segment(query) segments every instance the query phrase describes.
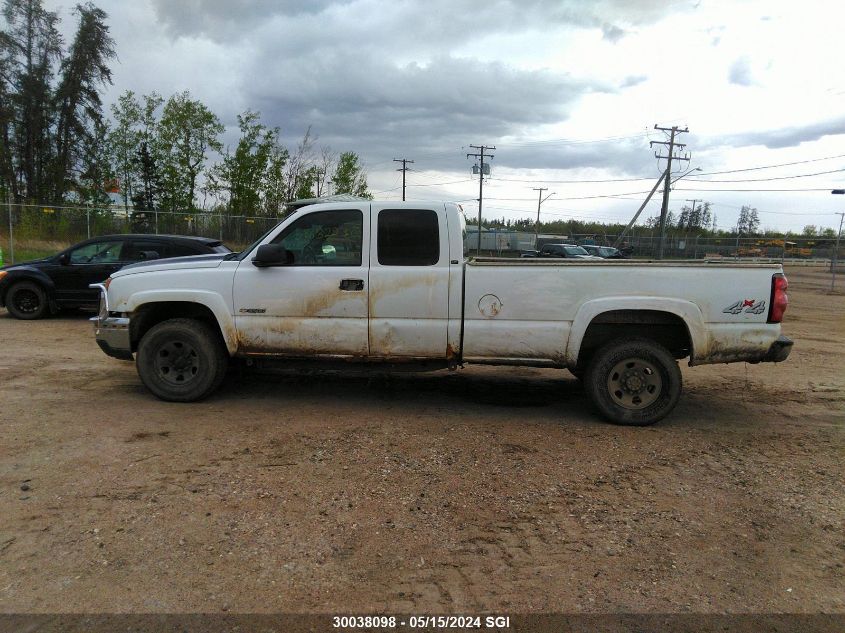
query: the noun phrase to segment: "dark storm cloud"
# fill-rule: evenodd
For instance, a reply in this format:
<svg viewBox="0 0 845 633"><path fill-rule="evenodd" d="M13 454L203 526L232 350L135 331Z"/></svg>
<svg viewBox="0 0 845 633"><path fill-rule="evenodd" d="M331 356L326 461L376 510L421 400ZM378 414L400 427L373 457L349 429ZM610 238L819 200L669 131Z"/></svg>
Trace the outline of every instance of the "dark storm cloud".
<svg viewBox="0 0 845 633"><path fill-rule="evenodd" d="M517 27L546 26L550 24L600 28L608 39L615 41L625 33L619 22L633 25L654 22L676 8L690 7L690 2L657 0L598 0L588 3L577 0L495 0L483 3L451 0L395 0L389 3L372 0L287 0L151 0L160 21L175 34L201 35L224 41L236 39L258 24L279 19L318 14L327 19L321 32L315 31L312 35L330 34L342 37L342 31L334 31L335 27L355 28L354 21L367 25L370 37L378 40L398 32L404 35L411 29L416 37L423 33L441 42L458 36L461 41L493 31L508 32ZM342 15L347 22L343 25L335 24L333 18Z"/></svg>
<svg viewBox="0 0 845 633"><path fill-rule="evenodd" d="M176 34L203 34L222 39L240 36L245 29L250 29L268 18L276 16L296 16L304 14L318 14L330 6L348 4L341 0L151 0L161 22Z"/></svg>
<svg viewBox="0 0 845 633"><path fill-rule="evenodd" d="M745 133L727 136L709 143L707 139L703 139L704 146L712 147L727 146L738 147L760 145L773 149L797 146L805 142L810 142L818 140L826 136L840 135L845 134L845 116L840 118L799 126L792 126L776 130Z"/></svg>
<svg viewBox="0 0 845 633"><path fill-rule="evenodd" d="M647 141L624 141L626 142L533 146L511 146L504 144L497 146L497 152L493 164L498 166L527 169L555 169L559 170L588 168L607 169L634 177L648 177L657 176L651 154L649 152Z"/></svg>
<svg viewBox="0 0 845 633"><path fill-rule="evenodd" d="M322 55L301 59L295 67L310 69L304 73L285 65L277 65L250 84L251 101L261 111L265 120L289 133L299 134L311 124L323 143L338 149L353 149L371 154L433 149L439 146L455 147L517 134L538 125L551 124L567 119L567 109L584 93L611 89L599 83L590 84L546 71L521 71L500 64L441 56L424 65L413 63L398 67L385 58L350 53ZM266 62L258 62L266 69Z"/></svg>
<svg viewBox="0 0 845 633"><path fill-rule="evenodd" d="M207 105L229 125L226 142L234 142L234 109L248 108L260 111L264 122L281 128L284 142L292 147L310 125L320 143L337 151L354 150L369 164L390 159L395 152L434 155L427 168L465 168L466 159L460 148L472 143L494 143L503 137L518 138L535 134L537 127L563 122L581 97L592 92L613 92L619 87L573 78L559 71L517 68L469 56L467 46L474 40L540 29L561 28L561 38L573 29L597 29L607 41L616 42L632 27L658 21L670 11L690 6L688 2L667 3L663 0L598 0L588 3L577 0L493 0L483 3L448 0L323 0L309 1L243 0L151 0L147 10L159 37L165 32L183 50L205 50L229 61L225 72L194 75L184 86L207 96ZM547 149L511 151L501 162L516 166L589 166L618 159L617 168L627 169L628 160L582 149L556 152ZM218 103L220 90L198 90L204 86L218 86L224 80L230 99ZM645 78L627 77L621 87L631 87ZM202 74L200 67L182 63L175 66ZM113 12L127 14L128 6L115 2ZM168 69L157 68L164 84Z"/></svg>

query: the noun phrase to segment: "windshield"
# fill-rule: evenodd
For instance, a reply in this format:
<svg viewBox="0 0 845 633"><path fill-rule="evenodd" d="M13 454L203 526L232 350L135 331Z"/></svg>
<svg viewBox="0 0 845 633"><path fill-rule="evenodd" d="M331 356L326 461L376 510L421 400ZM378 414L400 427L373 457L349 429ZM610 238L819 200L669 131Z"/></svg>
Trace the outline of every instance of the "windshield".
<svg viewBox="0 0 845 633"><path fill-rule="evenodd" d="M618 250L612 247L603 247L599 249L599 254L604 257L610 257L614 255L617 251Z"/></svg>
<svg viewBox="0 0 845 633"><path fill-rule="evenodd" d="M589 255L587 251L583 248L579 246L565 246L564 249L567 255L575 256L576 255Z"/></svg>

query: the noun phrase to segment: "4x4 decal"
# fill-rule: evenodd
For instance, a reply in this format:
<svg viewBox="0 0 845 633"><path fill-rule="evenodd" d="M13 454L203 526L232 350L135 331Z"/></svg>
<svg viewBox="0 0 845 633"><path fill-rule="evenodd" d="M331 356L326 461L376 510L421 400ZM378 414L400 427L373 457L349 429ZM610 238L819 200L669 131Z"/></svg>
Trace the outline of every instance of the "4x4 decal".
<svg viewBox="0 0 845 633"><path fill-rule="evenodd" d="M736 315L742 313L742 312L754 314L762 314L767 306L765 300L742 299L723 309L723 313L728 313Z"/></svg>

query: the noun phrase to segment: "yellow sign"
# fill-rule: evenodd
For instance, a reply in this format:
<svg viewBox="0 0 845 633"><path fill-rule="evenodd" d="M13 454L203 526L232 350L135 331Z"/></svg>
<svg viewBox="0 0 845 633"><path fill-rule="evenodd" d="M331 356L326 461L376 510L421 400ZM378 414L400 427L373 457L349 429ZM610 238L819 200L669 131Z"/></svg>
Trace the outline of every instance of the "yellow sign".
<svg viewBox="0 0 845 633"><path fill-rule="evenodd" d="M46 214L54 214L55 212L55 210L51 208L43 208L42 211Z"/></svg>

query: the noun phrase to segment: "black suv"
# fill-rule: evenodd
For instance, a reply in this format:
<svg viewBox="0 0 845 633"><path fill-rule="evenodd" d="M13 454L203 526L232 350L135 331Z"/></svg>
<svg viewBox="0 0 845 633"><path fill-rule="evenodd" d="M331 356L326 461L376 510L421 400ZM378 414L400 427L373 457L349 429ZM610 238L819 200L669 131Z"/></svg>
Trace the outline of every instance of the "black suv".
<svg viewBox="0 0 845 633"><path fill-rule="evenodd" d="M220 240L188 236L132 234L103 236L83 241L54 256L0 268L0 307L5 306L13 317L20 319L37 319L63 308L97 307L100 291L89 288L90 284L101 282L123 266L143 260L210 254L223 254L231 252Z"/></svg>

